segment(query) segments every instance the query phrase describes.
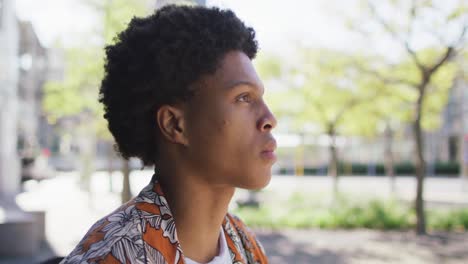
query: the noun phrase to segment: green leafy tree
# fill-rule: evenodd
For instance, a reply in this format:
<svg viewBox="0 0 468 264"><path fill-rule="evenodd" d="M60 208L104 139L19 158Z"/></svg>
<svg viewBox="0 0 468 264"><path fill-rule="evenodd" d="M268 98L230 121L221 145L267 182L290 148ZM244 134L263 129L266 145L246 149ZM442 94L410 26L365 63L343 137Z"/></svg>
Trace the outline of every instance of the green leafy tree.
<svg viewBox="0 0 468 264"><path fill-rule="evenodd" d="M82 177L88 190L90 176L93 170L92 163L95 150L94 145L96 137L110 141L112 140L103 117L103 110L98 101L98 93L100 82L103 76L104 56L104 46L113 43L115 35L124 29L132 17L146 15L149 11L149 1L143 0L130 1L120 0L111 0L103 1L91 0L85 2L95 13L102 26L94 31L88 33L83 37L87 41L74 46L65 48L65 77L63 81L49 81L45 86L44 108L50 120L54 121L60 118L73 116L80 117L78 132L86 141L91 150L86 153L82 153L82 159L84 166ZM124 202L130 199L129 172L128 162L124 162L123 172L124 178L122 201Z"/></svg>
<svg viewBox="0 0 468 264"><path fill-rule="evenodd" d="M275 113L279 113L280 118L289 119L293 132L302 133L309 124L319 128L319 132L327 134L329 138L329 158L328 173L334 180L334 192L338 193L338 165L339 159L336 144L336 139L339 134L353 131L354 120L363 116L363 112L359 114L357 106L372 100L377 97L380 90L373 88L380 83L374 77L359 75L357 70L356 60L347 54L329 50L316 50L301 47L298 58L291 66L281 66L278 60L274 63L274 58L265 59L259 63L260 73L268 78L272 76L282 76L275 79L283 79L287 88L273 93L267 97Z"/></svg>
<svg viewBox="0 0 468 264"><path fill-rule="evenodd" d="M395 182L393 142L396 134L400 128L402 123L406 122L405 118L410 110L406 107L402 105L400 98L393 92L388 92L382 84L375 86L375 89L380 89L381 93L372 100L363 103L356 107L355 111L352 109L350 115L353 115L353 122L348 124L346 128L348 134L356 135L360 137L374 138L382 136L384 141L384 150L383 157L385 173L389 178L390 182L390 189L391 193L395 193Z"/></svg>
<svg viewBox="0 0 468 264"><path fill-rule="evenodd" d="M402 102L406 103L411 110L406 118L410 121L413 132L417 186L415 204L417 219L416 230L418 234L426 234L426 225L423 196L426 161L424 155L424 145L423 130L437 126L439 119L433 117L439 114L446 101L448 89L452 86L456 70L453 62L456 57L460 55L461 49L466 46L466 32L468 28L468 9L465 1L452 1L450 5L442 1L377 1L363 1L366 13L354 21L353 25L374 25L378 27L383 35L394 47L401 47L402 53L400 63L394 63L390 59L378 62L371 68L366 68L362 72L371 74L378 77L388 88L397 91L401 96ZM361 26L356 26L370 40L373 34ZM391 19L391 15L398 15L399 19ZM425 39L427 43L417 43L420 39Z"/></svg>

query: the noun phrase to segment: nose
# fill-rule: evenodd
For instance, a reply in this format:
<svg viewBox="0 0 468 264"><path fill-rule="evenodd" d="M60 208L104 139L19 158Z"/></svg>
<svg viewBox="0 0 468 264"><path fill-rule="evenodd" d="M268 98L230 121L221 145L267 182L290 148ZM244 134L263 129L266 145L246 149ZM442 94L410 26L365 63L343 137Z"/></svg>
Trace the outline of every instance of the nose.
<svg viewBox="0 0 468 264"><path fill-rule="evenodd" d="M271 131L272 129L276 127L277 123L277 121L275 117L266 104L264 102L264 109L265 109L264 113L259 121L258 127L260 131L265 132Z"/></svg>

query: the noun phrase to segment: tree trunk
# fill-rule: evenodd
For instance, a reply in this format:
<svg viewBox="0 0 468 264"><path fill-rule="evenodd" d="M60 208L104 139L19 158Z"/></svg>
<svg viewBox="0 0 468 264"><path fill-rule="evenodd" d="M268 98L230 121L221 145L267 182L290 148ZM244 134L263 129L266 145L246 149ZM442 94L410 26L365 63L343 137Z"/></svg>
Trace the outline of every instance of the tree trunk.
<svg viewBox="0 0 468 264"><path fill-rule="evenodd" d="M385 172L389 179L390 185L390 190L392 195L395 195L396 191L395 180L394 163L393 150L392 152L393 140L393 132L389 122L387 122L384 134L385 145L384 156Z"/></svg>
<svg viewBox="0 0 468 264"><path fill-rule="evenodd" d="M330 137L329 152L330 157L328 171L328 176L332 177L333 183L333 190L335 197L338 193L338 156L336 146L336 137L335 128L332 126L330 126L328 132L328 136Z"/></svg>
<svg viewBox="0 0 468 264"><path fill-rule="evenodd" d="M462 191L467 192L468 192L468 134L466 135L464 134L465 129L464 128L462 134L461 132L460 146L461 146L460 150L460 154L459 161L461 165L460 166L460 177L462 184Z"/></svg>
<svg viewBox="0 0 468 264"><path fill-rule="evenodd" d="M123 185L121 199L122 203L125 203L131 199L132 195L131 196L130 184L130 180L129 178L130 174L130 170L129 161L127 160L123 160L122 172L123 178Z"/></svg>
<svg viewBox="0 0 468 264"><path fill-rule="evenodd" d="M108 157L107 155L108 161L108 167L109 185L109 192L113 193L113 180L112 176L113 172L113 160L114 154L113 156L114 151L111 143L108 148Z"/></svg>
<svg viewBox="0 0 468 264"><path fill-rule="evenodd" d="M300 138L300 145L297 147L296 152L296 156L295 175L298 176L304 176L304 170L305 162L304 158L305 148L305 136L304 132L299 134Z"/></svg>
<svg viewBox="0 0 468 264"><path fill-rule="evenodd" d="M418 235L422 235L426 233L426 225L424 205L423 194L425 172L426 166L423 154L423 147L424 142L421 124L422 116L422 109L424 97L425 85L419 89L419 94L415 110L416 112L415 118L413 122L413 129L415 144L415 169L417 180L417 185L415 205L416 214L417 220L416 227L416 231Z"/></svg>
<svg viewBox="0 0 468 264"><path fill-rule="evenodd" d="M79 148L80 168L80 186L88 195L88 204L89 208L94 208L93 200L94 202L93 192L91 184L92 178L95 168L95 164L94 164L96 153L96 140L95 135L90 131L93 131L89 129L82 124L81 123L79 128L78 126L78 144ZM90 119L85 119L86 123Z"/></svg>
<svg viewBox="0 0 468 264"><path fill-rule="evenodd" d="M87 192L91 192L91 178L94 171L95 149L95 140L93 135L86 132L81 131L78 140L79 147L80 169L80 184L81 188Z"/></svg>

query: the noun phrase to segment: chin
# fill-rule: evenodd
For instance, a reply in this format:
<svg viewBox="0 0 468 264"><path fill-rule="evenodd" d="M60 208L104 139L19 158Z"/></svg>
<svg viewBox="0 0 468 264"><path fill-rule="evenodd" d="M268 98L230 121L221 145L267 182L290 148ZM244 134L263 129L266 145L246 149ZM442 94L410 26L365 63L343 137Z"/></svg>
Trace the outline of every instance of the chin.
<svg viewBox="0 0 468 264"><path fill-rule="evenodd" d="M247 177L247 181L242 183L239 187L244 189L251 190L257 190L265 188L269 183L272 175L270 170L266 173L257 174L250 176L252 177Z"/></svg>

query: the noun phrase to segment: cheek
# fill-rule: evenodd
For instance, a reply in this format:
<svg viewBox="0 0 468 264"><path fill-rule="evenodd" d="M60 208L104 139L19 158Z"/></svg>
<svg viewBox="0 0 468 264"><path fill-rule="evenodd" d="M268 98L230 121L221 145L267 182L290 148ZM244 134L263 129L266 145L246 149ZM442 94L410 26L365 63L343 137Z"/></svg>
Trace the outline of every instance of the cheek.
<svg viewBox="0 0 468 264"><path fill-rule="evenodd" d="M228 132L231 123L229 119L225 117L225 113L218 107L213 106L209 108L201 108L195 113L191 115L188 135L191 147L194 152L193 155L200 155L199 159L204 158L212 152L216 150L216 147L221 148L222 146L224 134Z"/></svg>
<svg viewBox="0 0 468 264"><path fill-rule="evenodd" d="M230 158L234 158L242 154L243 151L245 151L246 146L250 144L250 134L252 130L248 126L248 120L240 118L227 112L218 119L213 122L209 140L211 141L210 145L229 155L236 155Z"/></svg>
<svg viewBox="0 0 468 264"><path fill-rule="evenodd" d="M226 167L230 164L236 164L248 158L248 153L251 148L253 138L252 133L254 129L254 124L252 124L252 120L248 120L246 116L239 115L239 111L235 112L225 108L224 111L206 112L203 117L198 118L199 122L194 123L191 135L190 134L193 149L196 153L191 153L198 159L205 159L206 162L213 163L217 159L216 163L222 163L221 167Z"/></svg>
<svg viewBox="0 0 468 264"><path fill-rule="evenodd" d="M251 115L241 110L235 109L231 111L224 114L221 120L218 124L217 129L218 135L223 138L224 144L232 144L233 148L237 147L240 149L244 148L246 144L247 145L252 144L253 136L254 131L255 133L255 123Z"/></svg>

